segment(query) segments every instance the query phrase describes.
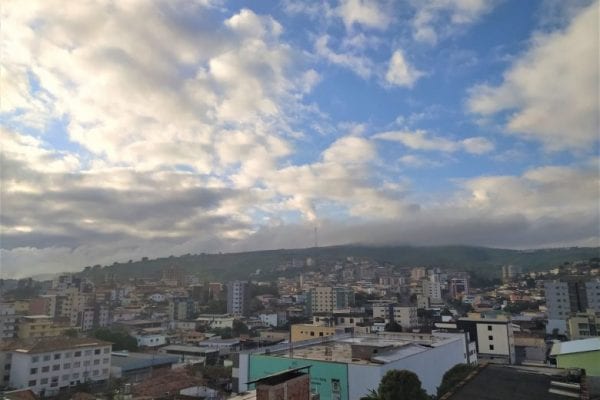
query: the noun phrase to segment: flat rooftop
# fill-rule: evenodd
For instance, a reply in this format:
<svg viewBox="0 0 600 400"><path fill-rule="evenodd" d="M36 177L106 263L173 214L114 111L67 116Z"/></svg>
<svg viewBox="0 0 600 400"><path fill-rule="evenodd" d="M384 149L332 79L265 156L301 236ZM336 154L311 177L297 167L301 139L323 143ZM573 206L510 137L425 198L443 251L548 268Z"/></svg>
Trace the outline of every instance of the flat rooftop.
<svg viewBox="0 0 600 400"><path fill-rule="evenodd" d="M373 365L389 363L426 351L432 348L458 340L462 340L462 335L456 335L446 334L442 335L420 334L391 334L389 335L363 335L351 337L347 335L338 335L324 339L294 342L290 352L290 345L279 346L276 351L270 351L269 355L278 357L315 360L367 365ZM352 357L352 346L359 346L373 349L373 354L369 359Z"/></svg>

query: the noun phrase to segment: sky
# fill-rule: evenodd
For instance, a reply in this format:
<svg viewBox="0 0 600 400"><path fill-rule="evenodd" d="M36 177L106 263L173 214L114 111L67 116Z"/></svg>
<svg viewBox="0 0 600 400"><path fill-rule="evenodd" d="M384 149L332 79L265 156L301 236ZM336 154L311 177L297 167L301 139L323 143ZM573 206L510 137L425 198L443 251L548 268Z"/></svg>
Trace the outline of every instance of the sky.
<svg viewBox="0 0 600 400"><path fill-rule="evenodd" d="M358 0L225 2L220 0L174 1L88 1L82 2L6 0L1 8L0 133L1 156L0 239L1 277L19 277L42 273L78 270L89 265L190 253L312 247L317 227L319 246L351 243L432 245L457 244L512 248L600 245L599 50L598 1L446 0Z"/></svg>

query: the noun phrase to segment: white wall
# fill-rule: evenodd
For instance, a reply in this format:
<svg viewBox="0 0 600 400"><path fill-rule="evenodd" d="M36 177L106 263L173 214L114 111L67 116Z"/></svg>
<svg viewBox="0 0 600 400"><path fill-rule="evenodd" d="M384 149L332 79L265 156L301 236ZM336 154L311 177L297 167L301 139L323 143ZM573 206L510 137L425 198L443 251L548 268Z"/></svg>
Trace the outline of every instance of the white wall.
<svg viewBox="0 0 600 400"><path fill-rule="evenodd" d="M477 324L477 338L479 349L479 353L484 354L510 356L509 337L507 330L508 324L487 324L483 322ZM493 345L493 350L489 348ZM487 329L491 326L491 330ZM492 339L488 338L492 337Z"/></svg>
<svg viewBox="0 0 600 400"><path fill-rule="evenodd" d="M369 390L377 388L382 377L389 370L397 369L400 370L404 369L409 370L417 374L422 383L422 387L430 394L435 394L438 386L441 384L442 378L444 373L455 365L461 363L466 363L465 353L465 349L463 340L458 339L439 346L382 366L351 364L348 365L349 399L357 399L368 394Z"/></svg>

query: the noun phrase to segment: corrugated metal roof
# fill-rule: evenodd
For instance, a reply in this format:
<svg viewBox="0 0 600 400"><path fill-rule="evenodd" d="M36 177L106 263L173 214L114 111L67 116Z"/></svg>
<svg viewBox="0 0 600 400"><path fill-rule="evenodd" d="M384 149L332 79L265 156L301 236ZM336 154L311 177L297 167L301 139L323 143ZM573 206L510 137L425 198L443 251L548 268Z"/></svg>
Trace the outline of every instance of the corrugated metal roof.
<svg viewBox="0 0 600 400"><path fill-rule="evenodd" d="M556 355L576 353L594 351L600 351L600 337L592 338L558 343L554 344L552 348L551 355Z"/></svg>

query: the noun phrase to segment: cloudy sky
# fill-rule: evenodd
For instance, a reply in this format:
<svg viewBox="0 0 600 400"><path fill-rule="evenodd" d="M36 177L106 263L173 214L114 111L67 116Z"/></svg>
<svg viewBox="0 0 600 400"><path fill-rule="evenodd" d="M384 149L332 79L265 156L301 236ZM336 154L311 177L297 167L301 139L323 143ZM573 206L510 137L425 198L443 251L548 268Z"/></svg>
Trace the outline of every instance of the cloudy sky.
<svg viewBox="0 0 600 400"><path fill-rule="evenodd" d="M261 1L242 3L216 0L178 1L69 1L7 1L2 6L0 125L1 161L1 272L3 277L79 269L86 265L189 253L312 246L317 226L320 245L348 243L401 244L465 244L517 248L599 244L599 136L598 1L421 0Z"/></svg>

